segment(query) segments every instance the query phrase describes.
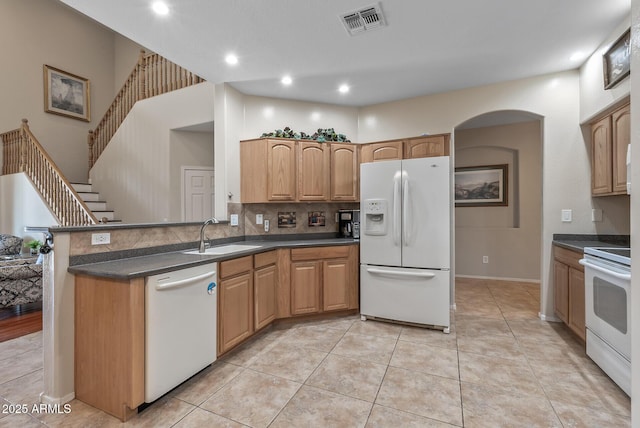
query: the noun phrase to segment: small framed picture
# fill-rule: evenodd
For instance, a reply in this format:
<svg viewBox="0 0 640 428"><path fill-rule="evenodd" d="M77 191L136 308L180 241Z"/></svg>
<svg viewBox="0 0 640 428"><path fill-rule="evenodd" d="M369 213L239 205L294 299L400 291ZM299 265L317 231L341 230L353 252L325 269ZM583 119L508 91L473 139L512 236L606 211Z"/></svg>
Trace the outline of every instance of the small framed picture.
<svg viewBox="0 0 640 428"><path fill-rule="evenodd" d="M508 164L496 165L455 168L455 207L508 206Z"/></svg>
<svg viewBox="0 0 640 428"><path fill-rule="evenodd" d="M90 83L88 79L69 73L45 64L44 67L44 98L45 112L61 115L89 122L90 120Z"/></svg>
<svg viewBox="0 0 640 428"><path fill-rule="evenodd" d="M604 89L606 90L615 86L630 74L630 28L624 34L615 41L611 47L607 50L603 56L604 80Z"/></svg>

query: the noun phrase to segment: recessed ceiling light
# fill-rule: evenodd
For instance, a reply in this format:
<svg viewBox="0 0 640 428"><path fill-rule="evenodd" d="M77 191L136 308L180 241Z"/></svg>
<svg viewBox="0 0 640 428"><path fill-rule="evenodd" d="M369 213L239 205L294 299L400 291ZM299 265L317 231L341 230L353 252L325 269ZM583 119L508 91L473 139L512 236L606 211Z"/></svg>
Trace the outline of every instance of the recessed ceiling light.
<svg viewBox="0 0 640 428"><path fill-rule="evenodd" d="M236 55L232 54L228 54L225 58L225 61L230 65L234 65L238 63L238 58Z"/></svg>
<svg viewBox="0 0 640 428"><path fill-rule="evenodd" d="M343 84L338 88L339 92L344 94L349 92L350 88L347 84Z"/></svg>
<svg viewBox="0 0 640 428"><path fill-rule="evenodd" d="M292 78L289 76L287 75L283 77L282 76L281 83L284 85L291 85L292 83Z"/></svg>
<svg viewBox="0 0 640 428"><path fill-rule="evenodd" d="M169 9L166 3L165 3L161 1L157 1L152 4L152 8L155 13L159 15L166 15L169 13Z"/></svg>

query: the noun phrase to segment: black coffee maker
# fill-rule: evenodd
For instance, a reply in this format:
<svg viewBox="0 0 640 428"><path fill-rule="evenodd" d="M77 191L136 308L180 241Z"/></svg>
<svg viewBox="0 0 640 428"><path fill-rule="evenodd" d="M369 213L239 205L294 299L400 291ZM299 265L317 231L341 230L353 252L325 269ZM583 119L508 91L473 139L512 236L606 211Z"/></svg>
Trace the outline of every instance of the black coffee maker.
<svg viewBox="0 0 640 428"><path fill-rule="evenodd" d="M339 237L344 238L350 238L359 239L360 235L360 210L338 210L338 222L339 230L338 228Z"/></svg>

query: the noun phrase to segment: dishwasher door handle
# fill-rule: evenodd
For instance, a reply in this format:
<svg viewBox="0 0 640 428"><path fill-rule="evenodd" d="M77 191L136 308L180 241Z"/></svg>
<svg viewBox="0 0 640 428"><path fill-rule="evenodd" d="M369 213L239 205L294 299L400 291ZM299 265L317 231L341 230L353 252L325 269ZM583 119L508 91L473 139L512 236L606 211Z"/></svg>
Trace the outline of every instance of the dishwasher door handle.
<svg viewBox="0 0 640 428"><path fill-rule="evenodd" d="M209 278L215 275L215 271L214 273L207 272L207 273L197 276L175 281L165 283L161 284L159 283L155 285L155 289L159 291L165 291L169 290L183 287L188 286L204 279Z"/></svg>

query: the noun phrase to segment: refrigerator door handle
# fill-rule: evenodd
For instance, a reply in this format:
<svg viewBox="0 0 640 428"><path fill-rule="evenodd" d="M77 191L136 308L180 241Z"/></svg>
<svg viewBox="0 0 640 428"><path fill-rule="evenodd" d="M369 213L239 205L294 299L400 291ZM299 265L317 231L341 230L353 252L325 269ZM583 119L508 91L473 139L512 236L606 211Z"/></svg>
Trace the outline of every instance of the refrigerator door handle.
<svg viewBox="0 0 640 428"><path fill-rule="evenodd" d="M393 208L393 235L394 245L396 246L400 245L401 233L400 213L401 205L401 178L401 174L399 170L394 176Z"/></svg>
<svg viewBox="0 0 640 428"><path fill-rule="evenodd" d="M392 270L374 267L368 267L367 270L368 273L386 276L399 277L409 277L429 279L435 277L435 273L420 271L402 271Z"/></svg>
<svg viewBox="0 0 640 428"><path fill-rule="evenodd" d="M411 231L409 226L410 224L409 212L410 204L410 193L409 186L410 186L407 172L403 170L402 177L403 200L402 203L402 216L403 220L402 224L403 236L403 245L408 247Z"/></svg>

